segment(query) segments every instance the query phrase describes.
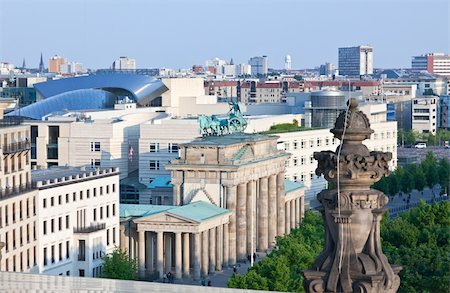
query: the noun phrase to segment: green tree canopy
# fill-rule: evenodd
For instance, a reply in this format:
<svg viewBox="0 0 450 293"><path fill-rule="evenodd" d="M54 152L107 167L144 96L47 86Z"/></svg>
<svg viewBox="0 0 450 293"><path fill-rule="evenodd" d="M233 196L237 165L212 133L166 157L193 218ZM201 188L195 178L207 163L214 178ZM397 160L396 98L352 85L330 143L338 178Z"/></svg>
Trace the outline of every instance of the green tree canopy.
<svg viewBox="0 0 450 293"><path fill-rule="evenodd" d="M119 248L115 248L113 252L103 257L103 267L101 277L103 278L116 279L129 280L133 280L137 279L137 264L135 260L129 260L127 253Z"/></svg>

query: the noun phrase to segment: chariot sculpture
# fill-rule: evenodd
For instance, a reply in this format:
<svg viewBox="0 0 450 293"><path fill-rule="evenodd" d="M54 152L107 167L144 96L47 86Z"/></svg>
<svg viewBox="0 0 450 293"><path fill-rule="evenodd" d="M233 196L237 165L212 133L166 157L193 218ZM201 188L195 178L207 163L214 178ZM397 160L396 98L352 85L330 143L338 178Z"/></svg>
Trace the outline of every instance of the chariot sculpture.
<svg viewBox="0 0 450 293"><path fill-rule="evenodd" d="M212 135L217 136L229 134L242 132L246 129L247 123L243 115L237 102L229 102L230 109L228 113L228 119L220 119L215 115L208 116L204 115L200 115L198 118L200 129L202 136L208 136Z"/></svg>

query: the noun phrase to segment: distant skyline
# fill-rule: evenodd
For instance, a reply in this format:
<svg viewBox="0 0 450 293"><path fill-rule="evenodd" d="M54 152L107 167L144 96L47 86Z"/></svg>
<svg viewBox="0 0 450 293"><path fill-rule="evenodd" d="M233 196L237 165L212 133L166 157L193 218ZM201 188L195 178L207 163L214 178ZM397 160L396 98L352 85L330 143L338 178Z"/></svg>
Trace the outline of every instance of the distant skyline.
<svg viewBox="0 0 450 293"><path fill-rule="evenodd" d="M0 0L0 61L7 61L21 67L24 57L28 67L38 68L41 51L47 67L49 58L56 54L83 64L87 68L109 68L120 55L136 59L137 68L165 67L170 68L189 68L195 64L204 66L205 60L217 57L229 61L232 57L235 64L246 63L253 56L268 55L269 68L283 68L285 55L289 54L292 59L292 68L314 68L326 62L337 64L338 48L366 44L374 47L374 68L410 68L411 56L434 52L450 53L450 0L392 0L347 0L341 1L321 0L309 1L281 0L277 1L255 0L220 0L216 1L198 0L130 0L126 1L110 0L36 0Z"/></svg>

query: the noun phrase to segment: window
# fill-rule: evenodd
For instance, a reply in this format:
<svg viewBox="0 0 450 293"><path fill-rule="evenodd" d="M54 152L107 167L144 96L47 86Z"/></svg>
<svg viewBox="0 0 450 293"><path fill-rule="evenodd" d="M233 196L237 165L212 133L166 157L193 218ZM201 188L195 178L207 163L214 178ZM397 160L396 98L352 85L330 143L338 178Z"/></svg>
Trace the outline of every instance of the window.
<svg viewBox="0 0 450 293"><path fill-rule="evenodd" d="M301 147L302 149L305 148L306 142L305 140L301 140Z"/></svg>
<svg viewBox="0 0 450 293"><path fill-rule="evenodd" d="M297 141L294 141L293 146L294 150L297 150L298 149L298 145Z"/></svg>
<svg viewBox="0 0 450 293"><path fill-rule="evenodd" d="M62 217L59 217L58 220L58 230L61 231L62 229Z"/></svg>
<svg viewBox="0 0 450 293"><path fill-rule="evenodd" d="M68 241L66 241L66 259L69 259L70 257L70 242Z"/></svg>
<svg viewBox="0 0 450 293"><path fill-rule="evenodd" d="M152 153L160 151L159 150L159 143L150 143L149 147L149 151Z"/></svg>
<svg viewBox="0 0 450 293"><path fill-rule="evenodd" d="M54 197L51 197L50 200L50 206L52 206L53 208L54 204Z"/></svg>
<svg viewBox="0 0 450 293"><path fill-rule="evenodd" d="M43 263L45 267L47 264L47 248L44 248L43 251Z"/></svg>
<svg viewBox="0 0 450 293"><path fill-rule="evenodd" d="M78 260L81 261L85 261L85 251L86 253L85 246L85 240L79 240L78 253ZM84 275L84 269L83 271L83 277ZM81 269L80 272L81 274Z"/></svg>
<svg viewBox="0 0 450 293"><path fill-rule="evenodd" d="M100 190L100 195L103 195L103 188L101 185L99 192Z"/></svg>
<svg viewBox="0 0 450 293"><path fill-rule="evenodd" d="M92 162L90 163L92 168L97 168L101 166L100 159L91 159L90 161Z"/></svg>
<svg viewBox="0 0 450 293"><path fill-rule="evenodd" d="M79 193L80 200L83 200L83 191L80 191L80 195Z"/></svg>
<svg viewBox="0 0 450 293"><path fill-rule="evenodd" d="M54 219L51 219L51 233L54 233Z"/></svg>
<svg viewBox="0 0 450 293"><path fill-rule="evenodd" d="M97 219L97 210L98 209L94 208L93 213L93 220L96 221Z"/></svg>
<svg viewBox="0 0 450 293"><path fill-rule="evenodd" d="M95 197L98 195L96 193L97 189L95 188L93 188L93 196Z"/></svg>
<svg viewBox="0 0 450 293"><path fill-rule="evenodd" d="M62 203L62 195L59 195L58 198L58 205L61 205Z"/></svg>
<svg viewBox="0 0 450 293"><path fill-rule="evenodd" d="M109 194L109 185L106 185L106 194Z"/></svg>
<svg viewBox="0 0 450 293"><path fill-rule="evenodd" d="M65 195L66 199L66 203L69 203L69 194L67 194Z"/></svg>
<svg viewBox="0 0 450 293"><path fill-rule="evenodd" d="M325 141L325 145L329 145L329 138L326 138Z"/></svg>
<svg viewBox="0 0 450 293"><path fill-rule="evenodd" d="M301 165L304 165L306 160L305 156L302 156L301 159Z"/></svg>
<svg viewBox="0 0 450 293"><path fill-rule="evenodd" d="M112 215L115 216L116 214L116 205L114 204L112 204Z"/></svg>
<svg viewBox="0 0 450 293"><path fill-rule="evenodd" d="M110 245L109 229L106 230L106 235L107 245Z"/></svg>
<svg viewBox="0 0 450 293"><path fill-rule="evenodd" d="M112 184L112 192L115 192L115 186L116 188L115 184Z"/></svg>
<svg viewBox="0 0 450 293"><path fill-rule="evenodd" d="M106 218L109 218L109 205L107 205L106 208Z"/></svg>
<svg viewBox="0 0 450 293"><path fill-rule="evenodd" d="M86 190L86 197L89 198L90 198L90 190L88 190L90 189Z"/></svg>
<svg viewBox="0 0 450 293"><path fill-rule="evenodd" d="M60 262L63 258L62 249L62 243L59 243L58 248L59 256L59 260Z"/></svg>
<svg viewBox="0 0 450 293"><path fill-rule="evenodd" d="M79 269L79 275L80 277L84 277L85 275L85 270L83 269Z"/></svg>
<svg viewBox="0 0 450 293"><path fill-rule="evenodd" d="M43 200L43 208L46 208L47 206L47 200L45 197Z"/></svg>
<svg viewBox="0 0 450 293"><path fill-rule="evenodd" d="M313 155L310 155L310 162L311 164L314 163L314 159Z"/></svg>
<svg viewBox="0 0 450 293"><path fill-rule="evenodd" d="M313 180L314 176L314 173L310 173L310 180Z"/></svg>
<svg viewBox="0 0 450 293"><path fill-rule="evenodd" d="M317 145L318 147L322 145L322 143L321 139L318 138L317 141Z"/></svg>
<svg viewBox="0 0 450 293"><path fill-rule="evenodd" d="M150 170L159 170L160 166L160 162L157 160L150 160Z"/></svg>
<svg viewBox="0 0 450 293"><path fill-rule="evenodd" d="M73 192L73 202L77 201L76 200L76 192Z"/></svg>
<svg viewBox="0 0 450 293"><path fill-rule="evenodd" d="M178 153L178 144L173 143L169 143L168 146L168 152L173 153Z"/></svg>
<svg viewBox="0 0 450 293"><path fill-rule="evenodd" d="M55 263L55 247L53 244L51 247L51 263Z"/></svg>
<svg viewBox="0 0 450 293"><path fill-rule="evenodd" d="M102 221L103 217L103 207L100 207L100 218Z"/></svg>
<svg viewBox="0 0 450 293"><path fill-rule="evenodd" d="M47 221L43 221L43 234L46 235L47 233Z"/></svg>
<svg viewBox="0 0 450 293"><path fill-rule="evenodd" d="M290 143L286 142L284 144L284 150L289 150L289 144Z"/></svg>
<svg viewBox="0 0 450 293"><path fill-rule="evenodd" d="M113 241L112 241L114 245L116 242L116 230L115 226L112 230L112 235Z"/></svg>
<svg viewBox="0 0 450 293"><path fill-rule="evenodd" d="M66 271L66 276L70 276L70 271Z"/></svg>
<svg viewBox="0 0 450 293"><path fill-rule="evenodd" d="M70 224L70 220L69 222L70 218L69 215L66 215L66 229L69 229Z"/></svg>
<svg viewBox="0 0 450 293"><path fill-rule="evenodd" d="M100 152L101 146L100 147L100 142L91 142L91 152Z"/></svg>

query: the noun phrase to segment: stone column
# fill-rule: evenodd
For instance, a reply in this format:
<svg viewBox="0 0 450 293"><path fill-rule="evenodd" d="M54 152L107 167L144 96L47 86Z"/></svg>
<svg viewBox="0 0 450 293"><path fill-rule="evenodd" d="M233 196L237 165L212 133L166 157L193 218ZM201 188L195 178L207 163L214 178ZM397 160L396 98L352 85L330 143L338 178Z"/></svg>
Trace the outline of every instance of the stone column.
<svg viewBox="0 0 450 293"><path fill-rule="evenodd" d="M296 205L295 209L296 219L296 226L297 228L300 224L301 217L300 214L300 198L296 198L295 201Z"/></svg>
<svg viewBox="0 0 450 293"><path fill-rule="evenodd" d="M147 231L146 234L146 243L145 247L146 253L146 266L147 272L152 272L154 268L153 267L153 242L152 235L150 231Z"/></svg>
<svg viewBox="0 0 450 293"><path fill-rule="evenodd" d="M238 184L237 197L237 234L236 238L237 254L237 260L241 261L246 259L247 241L247 235L246 230L247 226L246 219L246 215L247 187L245 183Z"/></svg>
<svg viewBox="0 0 450 293"><path fill-rule="evenodd" d="M231 212L231 213L229 224L229 264L232 265L236 263L236 186L227 186L227 207Z"/></svg>
<svg viewBox="0 0 450 293"><path fill-rule="evenodd" d="M196 280L200 279L200 263L201 255L200 250L201 252L201 246L200 233L195 233L194 236L194 279Z"/></svg>
<svg viewBox="0 0 450 293"><path fill-rule="evenodd" d="M213 273L215 272L216 260L216 233L215 228L213 228L209 230L209 273Z"/></svg>
<svg viewBox="0 0 450 293"><path fill-rule="evenodd" d="M157 256L156 260L157 264L157 268L159 275L160 278L162 278L164 273L163 269L163 233L162 231L158 231L157 234Z"/></svg>
<svg viewBox="0 0 450 293"><path fill-rule="evenodd" d="M172 183L173 185L173 205L177 206L181 205L181 185L177 183Z"/></svg>
<svg viewBox="0 0 450 293"><path fill-rule="evenodd" d="M222 270L223 248L222 243L223 245L223 225L219 225L221 226L216 227L216 265L215 269L216 271L220 271Z"/></svg>
<svg viewBox="0 0 450 293"><path fill-rule="evenodd" d="M275 238L277 234L277 200L276 195L277 197L276 175L270 175L268 182L268 243L270 248L273 248L275 245Z"/></svg>
<svg viewBox="0 0 450 293"><path fill-rule="evenodd" d="M289 234L291 228L290 225L291 221L290 220L290 210L291 212L290 205L290 201L287 201L285 204L285 218L286 230L286 234Z"/></svg>
<svg viewBox="0 0 450 293"><path fill-rule="evenodd" d="M259 193L260 195L258 204L259 206L259 212L258 241L258 251L266 251L268 248L268 177L263 177L258 181L260 181L259 188Z"/></svg>
<svg viewBox="0 0 450 293"><path fill-rule="evenodd" d="M182 263L182 253L181 232L176 232L175 235L175 278L180 279L182 278L182 273L181 269Z"/></svg>
<svg viewBox="0 0 450 293"><path fill-rule="evenodd" d="M164 239L165 244L164 242L165 263L164 272L166 273L172 270L172 234L170 233L166 233Z"/></svg>
<svg viewBox="0 0 450 293"><path fill-rule="evenodd" d="M138 231L138 236L139 240L138 245L139 248L138 261L139 277L141 278L145 278L145 231Z"/></svg>
<svg viewBox="0 0 450 293"><path fill-rule="evenodd" d="M183 274L185 277L189 277L190 275L190 240L189 233L183 233Z"/></svg>
<svg viewBox="0 0 450 293"><path fill-rule="evenodd" d="M249 181L247 184L247 189L246 210L246 220L247 228L246 226L247 238L247 253L245 254L252 254L252 240L253 242L252 236L254 236L255 232L251 230L255 227L256 223L252 218L253 216L254 210L253 206L254 196L255 196L253 187L254 181Z"/></svg>
<svg viewBox="0 0 450 293"><path fill-rule="evenodd" d="M202 232L202 246L201 269L201 275L203 276L207 276L208 274L208 263L209 259L208 252L208 230L206 230Z"/></svg>
<svg viewBox="0 0 450 293"><path fill-rule="evenodd" d="M119 237L120 241L120 248L125 251L126 250L128 254L128 247L127 242L128 240L125 231L125 225L127 224L122 224L124 225L120 225L119 230L120 228L120 233Z"/></svg>
<svg viewBox="0 0 450 293"><path fill-rule="evenodd" d="M283 171L277 174L277 220L278 224L277 235L281 236L285 234L285 189L284 184L285 180Z"/></svg>
<svg viewBox="0 0 450 293"><path fill-rule="evenodd" d="M291 229L294 229L295 227L295 200L291 200L290 202L290 206L291 210L290 215L291 224L290 225Z"/></svg>
<svg viewBox="0 0 450 293"><path fill-rule="evenodd" d="M229 237L229 225L228 223L223 225L223 265L224 267L228 267L229 263L229 242L230 244Z"/></svg>
<svg viewBox="0 0 450 293"><path fill-rule="evenodd" d="M304 195L302 195L300 201L300 206L301 220L304 216L305 209L304 200ZM302 222L302 220L299 221Z"/></svg>

